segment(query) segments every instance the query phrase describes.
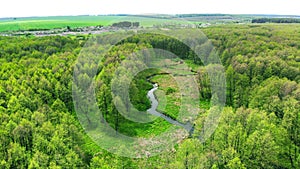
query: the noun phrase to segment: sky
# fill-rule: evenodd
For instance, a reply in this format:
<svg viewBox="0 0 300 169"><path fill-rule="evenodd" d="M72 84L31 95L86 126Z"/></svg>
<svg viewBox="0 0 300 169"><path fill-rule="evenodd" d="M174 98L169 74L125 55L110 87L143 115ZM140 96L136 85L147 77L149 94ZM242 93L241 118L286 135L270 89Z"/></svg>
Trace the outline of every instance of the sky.
<svg viewBox="0 0 300 169"><path fill-rule="evenodd" d="M273 14L296 15L300 15L300 0L1 0L0 5L0 18L7 17L17 17L40 16L78 15L87 15L110 14L171 14L194 13L212 13L235 14Z"/></svg>

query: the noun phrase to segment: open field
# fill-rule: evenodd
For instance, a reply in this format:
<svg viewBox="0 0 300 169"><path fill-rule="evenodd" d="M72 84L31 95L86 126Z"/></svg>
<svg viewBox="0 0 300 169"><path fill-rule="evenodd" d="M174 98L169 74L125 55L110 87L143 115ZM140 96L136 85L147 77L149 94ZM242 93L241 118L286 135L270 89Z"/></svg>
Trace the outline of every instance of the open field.
<svg viewBox="0 0 300 169"><path fill-rule="evenodd" d="M114 23L122 21L140 22L140 26L146 27L150 27L156 25L180 23L189 24L220 25L236 23L251 23L252 19L264 18L266 17L278 19L283 17L290 18L298 19L300 16L287 16L273 15L269 16L265 15L240 15L218 14L191 14L189 15L108 15L90 16L86 15L76 16L60 16L38 17L11 18L0 18L0 32L12 31L35 30L39 30L43 29L47 30L57 28L65 28L68 26L72 28L91 26L99 26L97 25L108 26Z"/></svg>
<svg viewBox="0 0 300 169"><path fill-rule="evenodd" d="M14 18L0 19L0 32L7 31L29 30L32 29L48 29L61 28L69 26L72 28L78 27L91 26L95 26L100 25L107 26L112 24L116 22L125 21L140 22L140 25L146 27L152 26L156 24L169 23L182 22L178 20L168 19L164 19L152 18L136 16L57 16L55 17L42 17L20 18Z"/></svg>

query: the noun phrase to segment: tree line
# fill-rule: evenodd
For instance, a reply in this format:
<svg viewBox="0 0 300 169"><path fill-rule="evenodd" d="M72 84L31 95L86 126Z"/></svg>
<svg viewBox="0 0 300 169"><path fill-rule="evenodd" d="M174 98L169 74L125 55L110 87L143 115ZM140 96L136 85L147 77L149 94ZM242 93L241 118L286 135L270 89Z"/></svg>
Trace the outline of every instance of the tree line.
<svg viewBox="0 0 300 169"><path fill-rule="evenodd" d="M300 23L300 19L294 18L260 18L256 19L252 19L252 23Z"/></svg>

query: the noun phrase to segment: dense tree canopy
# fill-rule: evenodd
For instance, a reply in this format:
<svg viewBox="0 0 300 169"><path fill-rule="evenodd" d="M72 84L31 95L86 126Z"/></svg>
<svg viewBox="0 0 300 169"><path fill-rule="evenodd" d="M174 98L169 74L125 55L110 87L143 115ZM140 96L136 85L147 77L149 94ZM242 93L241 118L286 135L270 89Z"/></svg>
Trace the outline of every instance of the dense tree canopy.
<svg viewBox="0 0 300 169"><path fill-rule="evenodd" d="M207 68L191 49L178 41L164 36L152 34L146 34L134 36L119 43L110 50L103 61L97 65L82 65L74 69L75 61L85 41L74 36L70 37L53 36L47 37L0 37L0 164L1 168L155 168L300 168L300 162L300 110L300 42L299 25L229 25L204 28L202 30L212 42L226 70L227 89L226 94L226 107L223 112L217 129L209 139L203 143L198 139L208 110L204 107L195 122L195 130L192 136L180 143L173 149L158 156L141 159L132 159L116 156L102 149L93 142L84 132L76 117L72 97L73 70L81 69L84 73L75 79L76 83L81 83L85 84L95 78L96 93L98 105L103 114L103 118L114 128L125 134L138 137L147 135L143 131L152 132L156 134L165 130L169 124L164 124L162 128L157 127L164 120L158 120L148 124L140 124L131 122L120 115L115 106L111 91L111 83L117 84L125 79L114 79L116 69L127 55L145 48L158 48L170 51L177 55L191 66L199 86L201 101L209 101L212 97L210 80L207 74ZM137 109L146 110L149 106L149 100L145 100L145 94L152 86L145 80L150 76L160 73L153 71L139 74L131 83L129 98ZM167 94L176 94L176 87L166 89ZM96 77L91 77L91 70L98 70ZM207 39L203 39L202 45L207 45ZM205 55L206 50L199 50Z"/></svg>

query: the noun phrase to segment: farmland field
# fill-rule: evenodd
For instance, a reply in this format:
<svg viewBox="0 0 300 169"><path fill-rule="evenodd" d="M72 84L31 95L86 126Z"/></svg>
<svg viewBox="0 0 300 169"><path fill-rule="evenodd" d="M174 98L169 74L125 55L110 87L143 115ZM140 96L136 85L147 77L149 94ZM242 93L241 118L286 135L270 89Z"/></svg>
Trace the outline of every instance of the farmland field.
<svg viewBox="0 0 300 169"><path fill-rule="evenodd" d="M123 21L140 22L141 26L148 27L156 24L169 23L179 22L181 21L170 19L162 19L152 18L137 16L57 16L55 17L39 17L17 18L10 18L0 19L0 32L7 31L29 30L32 29L46 29L63 28L69 26L72 28L78 27L104 25L105 26L111 25L111 24L116 22Z"/></svg>

